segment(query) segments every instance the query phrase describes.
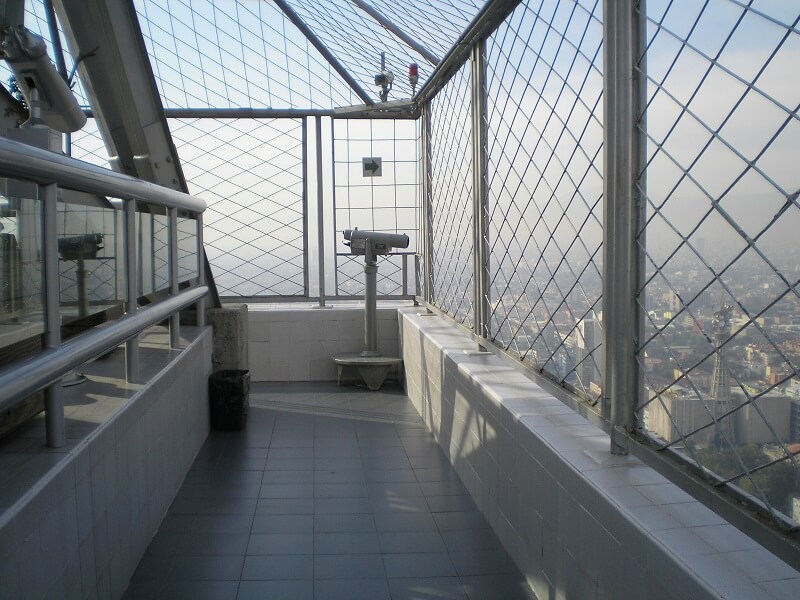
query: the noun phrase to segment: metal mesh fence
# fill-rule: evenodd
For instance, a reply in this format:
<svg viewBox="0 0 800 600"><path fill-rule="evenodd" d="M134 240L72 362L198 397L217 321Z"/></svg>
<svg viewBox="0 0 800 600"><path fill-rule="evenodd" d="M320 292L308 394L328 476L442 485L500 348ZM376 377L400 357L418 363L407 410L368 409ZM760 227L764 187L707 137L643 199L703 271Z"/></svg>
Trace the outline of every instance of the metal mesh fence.
<svg viewBox="0 0 800 600"><path fill-rule="evenodd" d="M800 62L800 11L789 3L763 5L731 1L708 3L647 2L647 57L638 68L647 85L646 118L639 129L646 139L646 168L639 182L640 195L646 199L646 219L637 239L645 260L645 278L639 291L639 306L645 314L645 332L638 349L639 367L645 382L645 392L637 412L643 426L662 447L670 447L702 467L717 484L729 482L766 505L777 521L794 513L795 525L800 516L790 503L800 477L798 465L800 398L798 327L800 256L796 235L800 224L796 151L800 144L800 88L790 75Z"/></svg>
<svg viewBox="0 0 800 600"><path fill-rule="evenodd" d="M523 2L487 42L487 95L489 227L488 241L490 268L489 296L491 300L490 333L497 344L577 391L596 399L600 393L602 327L601 323L602 171L602 25L599 1L591 0L555 3Z"/></svg>
<svg viewBox="0 0 800 600"><path fill-rule="evenodd" d="M464 65L430 103L430 147L425 150L429 153L430 209L432 258L433 300L437 306L463 324L471 327L474 321L472 256L473 250L472 228L473 178L470 75L468 65Z"/></svg>
<svg viewBox="0 0 800 600"><path fill-rule="evenodd" d="M204 199L208 205L204 218L204 241L208 258L221 296L301 296L305 294L304 271L305 238L304 232L303 163L303 138L301 121L296 119L242 119L232 120L198 119L182 120L170 119L170 127L191 193Z"/></svg>
<svg viewBox="0 0 800 600"><path fill-rule="evenodd" d="M272 2L252 2L239 0L222 4L208 0L135 0L136 8L155 76L165 107L215 107L328 108L352 103L352 95L348 87L304 37Z"/></svg>
<svg viewBox="0 0 800 600"><path fill-rule="evenodd" d="M347 247L342 244L342 230L355 228L394 233L406 233L409 237L409 248L416 248L419 225L420 186L418 164L419 142L419 123L408 120L334 120L333 133L334 195L334 240L336 264L336 296L362 295L364 290L363 273L363 256L351 257ZM379 261L377 286L379 295L414 295L413 261L403 257L404 251L398 250L395 256L382 257ZM380 170L372 168L380 163Z"/></svg>

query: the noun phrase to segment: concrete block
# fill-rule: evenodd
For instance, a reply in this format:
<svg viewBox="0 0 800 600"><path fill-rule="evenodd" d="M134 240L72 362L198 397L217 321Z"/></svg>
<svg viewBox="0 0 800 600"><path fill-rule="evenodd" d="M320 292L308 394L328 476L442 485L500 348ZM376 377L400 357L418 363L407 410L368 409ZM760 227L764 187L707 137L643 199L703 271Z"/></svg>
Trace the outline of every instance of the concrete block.
<svg viewBox="0 0 800 600"><path fill-rule="evenodd" d="M209 310L208 318L213 330L213 344L212 360L213 370L234 369L249 369L248 326L248 314L247 305L240 305L236 307L215 308Z"/></svg>

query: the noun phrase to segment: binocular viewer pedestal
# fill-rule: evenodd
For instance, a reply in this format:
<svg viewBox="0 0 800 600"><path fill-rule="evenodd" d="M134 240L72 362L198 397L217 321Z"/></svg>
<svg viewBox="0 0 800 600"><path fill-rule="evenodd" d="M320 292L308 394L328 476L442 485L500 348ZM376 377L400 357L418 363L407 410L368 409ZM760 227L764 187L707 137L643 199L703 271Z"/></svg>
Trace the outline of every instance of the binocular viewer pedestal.
<svg viewBox="0 0 800 600"><path fill-rule="evenodd" d="M365 277L365 346L363 352L337 355L332 357L337 366L338 381L340 384L344 366L354 366L370 390L377 391L382 385L391 368L402 363L402 358L382 356L377 350L377 256L389 254L393 248L408 248L409 238L404 234L395 234L360 230L356 229L352 230L345 230L344 234L353 255L363 255L365 259L364 271Z"/></svg>

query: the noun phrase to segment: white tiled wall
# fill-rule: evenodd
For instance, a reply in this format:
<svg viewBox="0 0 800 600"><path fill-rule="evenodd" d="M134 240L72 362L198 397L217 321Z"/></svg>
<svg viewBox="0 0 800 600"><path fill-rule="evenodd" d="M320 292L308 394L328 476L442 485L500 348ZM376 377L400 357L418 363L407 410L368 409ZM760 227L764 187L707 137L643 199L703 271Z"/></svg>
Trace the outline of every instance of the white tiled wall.
<svg viewBox="0 0 800 600"><path fill-rule="evenodd" d="M256 305L250 305L248 314L249 326L249 354L251 381L321 381L337 379L336 365L331 358L334 354L362 351L364 345L364 306L325 308L296 308L276 309L272 307L261 309ZM399 356L397 308L379 308L377 312L378 318L378 350L386 356Z"/></svg>
<svg viewBox="0 0 800 600"><path fill-rule="evenodd" d="M461 479L540 598L612 599L627 598L667 599L702 598L800 598L800 574L633 456L611 456L608 436L496 356L464 353L476 349L475 343L438 316L419 316L420 309L400 309L401 342L408 394L459 473Z"/></svg>
<svg viewBox="0 0 800 600"><path fill-rule="evenodd" d="M30 492L0 517L0 599L39 598L120 598L208 433L208 395L207 378L211 371L211 331L209 327L173 363L150 382L113 417L89 436L51 471L47 479L31 486Z"/></svg>

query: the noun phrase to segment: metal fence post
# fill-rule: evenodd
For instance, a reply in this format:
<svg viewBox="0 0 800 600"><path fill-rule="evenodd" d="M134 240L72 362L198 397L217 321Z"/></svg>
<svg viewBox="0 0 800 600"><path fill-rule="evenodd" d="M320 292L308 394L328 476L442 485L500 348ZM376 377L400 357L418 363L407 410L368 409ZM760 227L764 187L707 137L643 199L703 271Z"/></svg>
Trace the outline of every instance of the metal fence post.
<svg viewBox="0 0 800 600"><path fill-rule="evenodd" d="M198 286L206 285L206 279L204 255L203 228L203 217L201 212L196 215L197 241L198 281ZM206 326L206 317L205 313L206 307L206 297L204 296L198 303L196 309L196 320L198 328Z"/></svg>
<svg viewBox="0 0 800 600"><path fill-rule="evenodd" d="M126 293L125 310L127 314L134 314L138 308L138 281L136 231L136 200L126 200L124 206L124 250L126 281ZM139 352L138 335L127 341L125 354L126 378L127 382L136 383L139 379Z"/></svg>
<svg viewBox="0 0 800 600"><path fill-rule="evenodd" d="M645 83L634 65L642 52L640 14L638 10L641 0L604 0L603 12L604 46L604 163L603 316L605 339L604 413L612 423L611 452L615 454L627 453L628 434L636 428L635 412L642 390L636 359L636 349L642 324L641 313L636 299L642 264L637 238L643 201L637 190L637 178L641 169L643 145L637 127L637 120L641 111L642 94Z"/></svg>
<svg viewBox="0 0 800 600"><path fill-rule="evenodd" d="M324 220L323 186L322 143L322 131L321 116L315 116L316 140L317 213L318 255L319 289L319 307L325 307L325 298L326 294L325 281L325 273Z"/></svg>
<svg viewBox="0 0 800 600"><path fill-rule="evenodd" d="M168 243L169 257L169 270L170 294L176 296L179 291L178 255L177 208L168 208L169 225L168 229L169 235ZM180 347L180 316L177 311L169 320L170 347L174 349Z"/></svg>
<svg viewBox="0 0 800 600"><path fill-rule="evenodd" d="M309 270L309 227L308 168L308 131L307 120L304 116L301 120L302 172L302 199L303 221L303 277L304 295L307 299L310 295Z"/></svg>
<svg viewBox="0 0 800 600"><path fill-rule="evenodd" d="M56 349L61 345L60 290L57 220L57 211L58 189L56 184L38 186L42 210L44 267L45 327L44 345L48 349ZM65 421L61 379L44 388L45 402L46 442L49 447L62 447L66 444Z"/></svg>
<svg viewBox="0 0 800 600"><path fill-rule="evenodd" d="M432 211L431 204L432 186L431 141L431 110L430 101L423 106L422 115L423 122L422 137L422 149L423 154L422 171L422 200L423 250L424 289L423 296L425 302L432 303L434 298L433 256L432 258L433 244Z"/></svg>
<svg viewBox="0 0 800 600"><path fill-rule="evenodd" d="M485 40L481 40L473 45L471 60L472 153L473 161L473 286L474 298L473 305L475 333L483 338L488 338L489 303L488 298L488 284L489 280L487 248L487 210L488 198L486 181L487 165L486 143L487 139L486 106L487 91L486 86L486 65Z"/></svg>

